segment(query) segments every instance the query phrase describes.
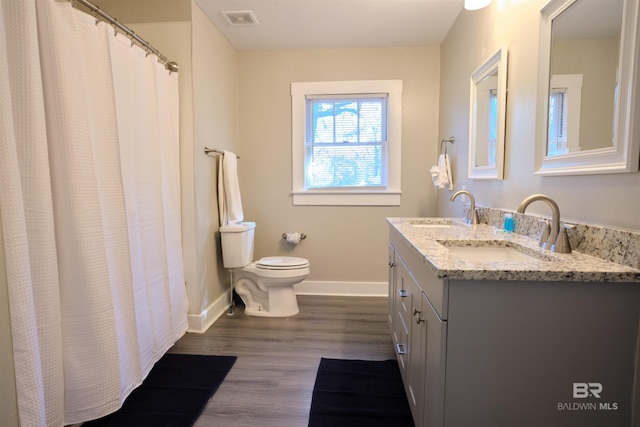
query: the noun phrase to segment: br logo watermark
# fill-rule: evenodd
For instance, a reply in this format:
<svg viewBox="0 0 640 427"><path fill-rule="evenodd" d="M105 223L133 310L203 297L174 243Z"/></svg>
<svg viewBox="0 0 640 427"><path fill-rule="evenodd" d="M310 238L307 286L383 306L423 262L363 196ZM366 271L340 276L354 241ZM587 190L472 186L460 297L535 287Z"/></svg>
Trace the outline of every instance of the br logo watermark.
<svg viewBox="0 0 640 427"><path fill-rule="evenodd" d="M602 392L603 388L602 384L598 383L573 383L573 399L582 398L587 398L592 397L597 398L601 398L600 393Z"/></svg>
<svg viewBox="0 0 640 427"><path fill-rule="evenodd" d="M614 411L618 410L618 402L603 402L599 400L595 401L584 401L567 402L559 402L556 408L560 411ZM603 386L601 383L593 382L584 383L582 382L573 383L573 399L602 399Z"/></svg>

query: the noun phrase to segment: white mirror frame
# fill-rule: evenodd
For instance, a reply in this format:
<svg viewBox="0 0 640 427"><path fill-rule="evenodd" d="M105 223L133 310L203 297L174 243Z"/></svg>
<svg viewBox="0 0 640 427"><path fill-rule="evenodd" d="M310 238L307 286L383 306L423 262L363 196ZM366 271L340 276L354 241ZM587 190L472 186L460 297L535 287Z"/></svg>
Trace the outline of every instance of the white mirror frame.
<svg viewBox="0 0 640 427"><path fill-rule="evenodd" d="M639 167L640 138L640 121L638 117L640 105L640 86L637 75L640 71L639 58L638 26L640 25L639 0L624 0L618 72L618 104L615 110L613 124L616 136L611 147L553 156L547 156L548 116L551 44L552 40L552 21L578 0L550 0L541 10L539 57L536 153L536 175L576 175L637 172Z"/></svg>
<svg viewBox="0 0 640 427"><path fill-rule="evenodd" d="M469 151L468 174L469 178L481 180L499 180L503 179L504 169L504 158L506 111L507 71L507 49L503 47L496 52L472 73L470 81L470 117L469 140ZM498 74L497 89L497 120L496 157L494 165L476 166L476 153L478 149L477 132L477 121L478 117L477 110L477 84L497 70Z"/></svg>

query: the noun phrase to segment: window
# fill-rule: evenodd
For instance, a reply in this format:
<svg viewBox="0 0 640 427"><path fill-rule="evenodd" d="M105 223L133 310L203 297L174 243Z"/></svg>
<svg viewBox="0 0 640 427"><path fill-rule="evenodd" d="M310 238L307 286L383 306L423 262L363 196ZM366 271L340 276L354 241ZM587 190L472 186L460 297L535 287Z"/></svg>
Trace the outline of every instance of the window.
<svg viewBox="0 0 640 427"><path fill-rule="evenodd" d="M581 96L583 81L583 76L579 74L553 75L551 81L548 110L548 125L547 156L553 156L581 151L580 150L579 141L580 125L581 103Z"/></svg>
<svg viewBox="0 0 640 427"><path fill-rule="evenodd" d="M549 106L548 146L547 154L550 156L567 153L567 134L566 125L567 121L566 94L566 88L552 88L550 93Z"/></svg>
<svg viewBox="0 0 640 427"><path fill-rule="evenodd" d="M498 104L497 89L489 89L489 116L488 133L489 131L488 139L487 162L489 166L495 167L497 156L497 148Z"/></svg>
<svg viewBox="0 0 640 427"><path fill-rule="evenodd" d="M387 94L371 95L321 96L306 96L305 155L305 187L309 189L328 189L357 187L361 188L378 189L386 182L386 155L387 129L386 125L387 109Z"/></svg>
<svg viewBox="0 0 640 427"><path fill-rule="evenodd" d="M402 81L375 81L291 83L292 103L293 200L295 205L400 205L400 118Z"/></svg>

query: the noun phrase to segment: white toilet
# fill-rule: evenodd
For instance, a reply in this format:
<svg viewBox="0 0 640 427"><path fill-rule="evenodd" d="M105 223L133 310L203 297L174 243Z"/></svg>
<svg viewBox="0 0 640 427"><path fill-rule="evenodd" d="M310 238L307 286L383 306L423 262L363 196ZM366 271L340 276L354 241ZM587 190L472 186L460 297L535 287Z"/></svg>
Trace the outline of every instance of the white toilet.
<svg viewBox="0 0 640 427"><path fill-rule="evenodd" d="M245 313L256 316L275 317L283 317L295 315L299 312L296 296L293 286L306 278L310 272L310 264L307 259L294 257L280 256L268 257L252 262L253 257L255 222L244 222L220 227L222 247L223 263L224 267L232 270L232 277L236 291L245 304Z"/></svg>

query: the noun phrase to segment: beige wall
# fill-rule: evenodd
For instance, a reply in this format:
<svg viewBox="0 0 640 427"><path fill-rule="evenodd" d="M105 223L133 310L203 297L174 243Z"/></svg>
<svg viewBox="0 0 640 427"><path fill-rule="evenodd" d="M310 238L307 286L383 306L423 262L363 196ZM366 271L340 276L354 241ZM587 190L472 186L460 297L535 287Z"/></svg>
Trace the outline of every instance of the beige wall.
<svg viewBox="0 0 640 427"><path fill-rule="evenodd" d="M312 50L263 51L239 51L240 183L246 220L257 221L255 258L283 254L308 258L312 264L309 281L382 282L387 278L387 216L431 216L436 213L435 194L428 170L436 162L438 134L439 46L411 48ZM291 196L291 107L290 82L358 80L372 80L377 79L403 79L402 126L402 203L396 207L293 206ZM297 247L288 246L281 238L282 233L290 231L306 233L308 237Z"/></svg>
<svg viewBox="0 0 640 427"><path fill-rule="evenodd" d="M208 308L229 289L229 281L228 272L222 268L221 252L219 246L219 220L217 204L217 156L204 156L203 147L232 150L237 152L238 142L237 71L237 59L235 50L211 23L194 1L192 5L193 51L193 69L194 171L195 215L193 225L195 229L195 254L197 266L196 286L199 294L199 299L190 302L190 312L196 308L203 310Z"/></svg>
<svg viewBox="0 0 640 427"><path fill-rule="evenodd" d="M440 134L456 135L456 143L452 150L456 187L465 186L475 195L478 203L485 206L515 210L522 199L533 193L545 193L557 200L563 218L636 230L640 230L640 215L635 214L640 208L640 173L581 176L542 177L534 175L534 156L537 79L538 34L540 9L547 0L515 1L496 0L488 7L478 11L462 11L442 45L440 97ZM502 45L509 49L505 171L505 181L474 181L467 178L469 79L470 74L485 60ZM440 191L438 198L438 214L442 216L462 215L461 204L449 204L450 191ZM535 203L526 211L550 216L549 208L543 203Z"/></svg>
<svg viewBox="0 0 640 427"><path fill-rule="evenodd" d="M189 21L191 17L191 0L89 0L94 4L113 17L124 23L149 23L185 21ZM126 25L132 28L129 24Z"/></svg>

